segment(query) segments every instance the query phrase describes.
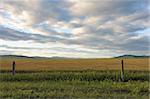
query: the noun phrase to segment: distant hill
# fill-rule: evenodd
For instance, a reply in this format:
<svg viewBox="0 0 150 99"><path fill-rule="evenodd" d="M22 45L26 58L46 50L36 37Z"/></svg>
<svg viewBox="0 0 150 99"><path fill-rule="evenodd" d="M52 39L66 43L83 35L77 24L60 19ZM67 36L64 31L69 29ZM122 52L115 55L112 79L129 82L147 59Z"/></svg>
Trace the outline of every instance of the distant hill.
<svg viewBox="0 0 150 99"><path fill-rule="evenodd" d="M0 55L0 58L42 58L42 57L29 57L29 56L22 56L22 55ZM43 58L44 58L44 57Z"/></svg>
<svg viewBox="0 0 150 99"><path fill-rule="evenodd" d="M118 56L113 58L150 58L150 56L140 55L142 56L134 55L121 55L123 56Z"/></svg>
<svg viewBox="0 0 150 99"><path fill-rule="evenodd" d="M0 58L12 58L25 59L29 58L40 59L69 59L71 58L63 57L54 56L52 57L43 57L35 56L33 57L20 55L0 55Z"/></svg>

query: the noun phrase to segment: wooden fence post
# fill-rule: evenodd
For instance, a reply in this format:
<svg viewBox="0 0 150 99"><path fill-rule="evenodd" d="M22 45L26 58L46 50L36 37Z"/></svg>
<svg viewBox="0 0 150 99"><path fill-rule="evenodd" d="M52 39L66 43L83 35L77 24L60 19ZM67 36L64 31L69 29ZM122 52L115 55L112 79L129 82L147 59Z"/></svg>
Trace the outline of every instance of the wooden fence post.
<svg viewBox="0 0 150 99"><path fill-rule="evenodd" d="M15 75L15 64L16 66L15 61L13 61L12 68L12 74Z"/></svg>
<svg viewBox="0 0 150 99"><path fill-rule="evenodd" d="M124 81L124 63L122 59L121 64L122 65L121 72L121 80Z"/></svg>

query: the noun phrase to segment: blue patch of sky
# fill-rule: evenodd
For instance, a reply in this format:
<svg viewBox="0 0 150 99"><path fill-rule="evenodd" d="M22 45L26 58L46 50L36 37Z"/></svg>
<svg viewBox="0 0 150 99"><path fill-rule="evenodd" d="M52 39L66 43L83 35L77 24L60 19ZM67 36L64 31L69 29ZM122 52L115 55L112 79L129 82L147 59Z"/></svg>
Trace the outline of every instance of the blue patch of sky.
<svg viewBox="0 0 150 99"><path fill-rule="evenodd" d="M72 32L72 30L70 29L64 29L58 28L54 28L52 29L58 32L62 32L67 34L71 34Z"/></svg>
<svg viewBox="0 0 150 99"><path fill-rule="evenodd" d="M150 36L150 28L149 28L135 32L137 34L143 36Z"/></svg>

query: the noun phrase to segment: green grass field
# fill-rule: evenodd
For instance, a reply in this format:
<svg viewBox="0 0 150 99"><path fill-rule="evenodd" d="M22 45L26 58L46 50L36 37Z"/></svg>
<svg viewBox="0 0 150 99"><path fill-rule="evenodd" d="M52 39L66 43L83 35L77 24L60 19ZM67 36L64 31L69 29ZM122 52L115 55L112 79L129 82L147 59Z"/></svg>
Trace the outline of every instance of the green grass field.
<svg viewBox="0 0 150 99"><path fill-rule="evenodd" d="M6 71L1 71L0 76L0 99L52 99L69 99L73 98L86 99L135 99L148 99L149 97L149 71L125 71L125 81L123 82L120 81L120 71L96 71L90 70L92 71L38 71L40 72L32 71L18 71L14 77L11 73L12 72Z"/></svg>

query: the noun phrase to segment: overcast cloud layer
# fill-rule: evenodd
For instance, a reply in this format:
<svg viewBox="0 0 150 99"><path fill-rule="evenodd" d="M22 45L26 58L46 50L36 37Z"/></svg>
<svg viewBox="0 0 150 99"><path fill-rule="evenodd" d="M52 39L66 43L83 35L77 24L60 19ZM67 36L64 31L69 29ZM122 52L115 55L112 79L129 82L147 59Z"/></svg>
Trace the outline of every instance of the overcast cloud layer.
<svg viewBox="0 0 150 99"><path fill-rule="evenodd" d="M126 54L145 55L149 55L149 39L150 35L149 20L149 11L150 9L149 4L149 0L0 0L0 55L8 54L35 56L44 56L49 57L53 56L72 57L85 57L89 58L94 57L109 57L121 55Z"/></svg>

